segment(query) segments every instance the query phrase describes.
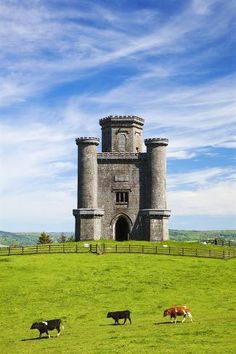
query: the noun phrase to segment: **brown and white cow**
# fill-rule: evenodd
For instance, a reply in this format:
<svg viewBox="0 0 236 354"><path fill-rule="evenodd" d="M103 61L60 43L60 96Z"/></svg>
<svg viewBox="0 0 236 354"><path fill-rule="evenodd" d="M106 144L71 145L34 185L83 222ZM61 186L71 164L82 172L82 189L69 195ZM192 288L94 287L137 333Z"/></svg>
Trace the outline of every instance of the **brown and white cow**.
<svg viewBox="0 0 236 354"><path fill-rule="evenodd" d="M163 316L165 317L169 315L171 320L173 319L172 323L173 321L176 325L177 320L177 316L183 316L182 324L186 319L186 317L189 317L192 322L192 319L191 310L189 307L185 306L176 306L164 310L164 312Z"/></svg>

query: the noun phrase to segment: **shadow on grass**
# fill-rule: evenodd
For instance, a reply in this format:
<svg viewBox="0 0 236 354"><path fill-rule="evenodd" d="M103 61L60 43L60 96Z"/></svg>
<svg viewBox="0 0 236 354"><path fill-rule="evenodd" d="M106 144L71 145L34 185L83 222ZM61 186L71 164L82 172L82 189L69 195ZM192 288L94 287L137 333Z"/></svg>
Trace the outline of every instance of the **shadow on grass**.
<svg viewBox="0 0 236 354"><path fill-rule="evenodd" d="M170 324L174 325L175 323L170 321L168 322L164 321L166 322L158 322L153 324L156 325L172 325ZM181 321L177 321L176 324L179 323L183 322Z"/></svg>
<svg viewBox="0 0 236 354"><path fill-rule="evenodd" d="M33 341L38 340L51 339L54 337L50 336L50 338L48 337L41 337L29 338L23 339L20 341Z"/></svg>
<svg viewBox="0 0 236 354"><path fill-rule="evenodd" d="M109 324L101 324L98 326L121 326L126 325L122 323L114 324L116 323L111 323Z"/></svg>

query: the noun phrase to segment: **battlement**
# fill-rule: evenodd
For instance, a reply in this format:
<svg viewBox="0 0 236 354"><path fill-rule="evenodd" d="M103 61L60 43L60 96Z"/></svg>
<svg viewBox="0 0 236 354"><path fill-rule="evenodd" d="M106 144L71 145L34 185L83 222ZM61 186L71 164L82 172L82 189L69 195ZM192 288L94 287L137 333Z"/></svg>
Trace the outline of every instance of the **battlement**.
<svg viewBox="0 0 236 354"><path fill-rule="evenodd" d="M146 146L151 145L167 146L169 141L167 138L149 138L144 140Z"/></svg>
<svg viewBox="0 0 236 354"><path fill-rule="evenodd" d="M100 139L95 137L79 137L75 139L77 145L82 144L92 144L99 145L99 143Z"/></svg>
<svg viewBox="0 0 236 354"><path fill-rule="evenodd" d="M130 125L135 123L142 126L144 125L144 119L140 117L133 115L110 115L108 116L103 118L99 120L99 124L103 127L105 125L112 124L113 126L116 125L120 126L121 125L126 124Z"/></svg>

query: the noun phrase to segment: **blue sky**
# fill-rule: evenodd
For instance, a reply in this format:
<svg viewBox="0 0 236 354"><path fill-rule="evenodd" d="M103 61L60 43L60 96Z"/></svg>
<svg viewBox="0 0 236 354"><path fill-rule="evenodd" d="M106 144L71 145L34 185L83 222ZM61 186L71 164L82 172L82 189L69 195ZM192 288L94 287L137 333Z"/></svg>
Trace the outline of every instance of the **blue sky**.
<svg viewBox="0 0 236 354"><path fill-rule="evenodd" d="M168 206L172 211L169 227L179 229L236 229L236 111L235 107L236 89L236 36L236 2L232 0L149 0L143 1L109 0L46 0L1 0L0 5L0 165L0 229L11 231L74 231L72 209L76 207L76 151L75 138L79 136L100 136L99 119L111 114L130 114L145 118L144 137L169 137L168 158Z"/></svg>

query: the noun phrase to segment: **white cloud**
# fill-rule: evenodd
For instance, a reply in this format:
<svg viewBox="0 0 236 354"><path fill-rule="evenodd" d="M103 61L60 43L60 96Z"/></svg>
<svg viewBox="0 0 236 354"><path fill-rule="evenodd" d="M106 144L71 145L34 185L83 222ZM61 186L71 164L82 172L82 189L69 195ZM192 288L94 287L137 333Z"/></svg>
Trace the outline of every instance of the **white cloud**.
<svg viewBox="0 0 236 354"><path fill-rule="evenodd" d="M212 168L210 169L205 169L192 172L173 174L168 177L169 192L168 193L168 203L173 215L209 215L213 216L220 215L235 215L236 211L236 176L235 169L231 168Z"/></svg>
<svg viewBox="0 0 236 354"><path fill-rule="evenodd" d="M172 215L208 215L215 216L219 215L222 216L235 215L236 211L236 182L229 182L225 181L227 182L214 183L205 187L200 188L192 190L183 190L173 191L169 192L168 197L169 202L168 205L172 211Z"/></svg>

